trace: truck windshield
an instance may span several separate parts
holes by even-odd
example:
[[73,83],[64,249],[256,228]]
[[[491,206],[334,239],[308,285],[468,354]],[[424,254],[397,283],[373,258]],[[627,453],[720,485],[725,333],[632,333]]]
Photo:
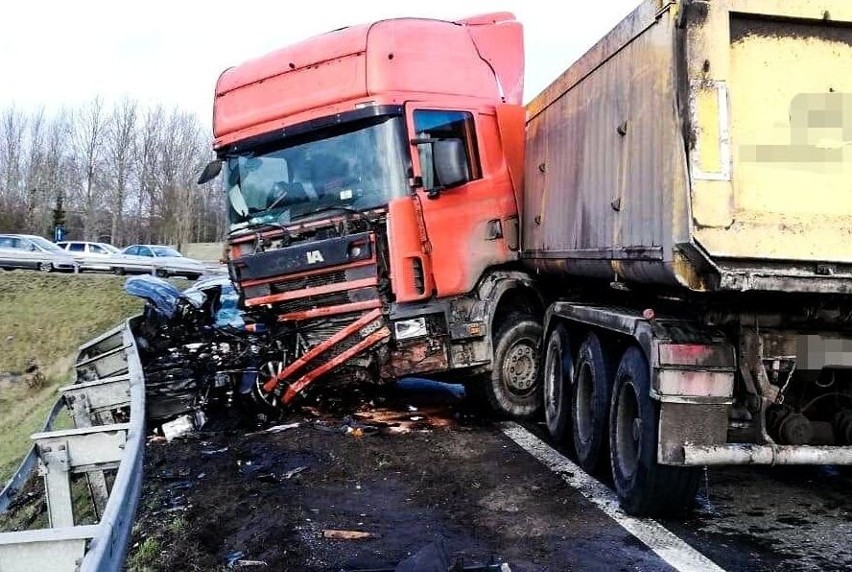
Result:
[[337,207],[361,211],[387,204],[390,199],[402,196],[407,192],[407,163],[405,156],[404,123],[399,116],[382,116],[366,122],[361,121],[289,140],[284,139],[258,150],[228,157],[224,164],[231,230],[265,224],[286,224],[293,220]]

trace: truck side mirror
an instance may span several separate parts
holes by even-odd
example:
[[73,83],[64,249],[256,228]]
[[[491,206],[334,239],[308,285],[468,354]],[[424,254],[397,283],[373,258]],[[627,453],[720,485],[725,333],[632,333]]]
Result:
[[433,142],[433,148],[435,172],[438,186],[443,189],[454,187],[465,183],[470,180],[466,150],[464,143],[459,139],[447,139]]
[[197,180],[197,184],[201,185],[215,178],[221,172],[222,162],[220,159],[216,159],[207,164]]

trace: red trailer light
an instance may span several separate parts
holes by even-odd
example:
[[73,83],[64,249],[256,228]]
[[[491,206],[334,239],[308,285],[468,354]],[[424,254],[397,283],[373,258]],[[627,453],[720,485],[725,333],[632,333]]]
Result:
[[736,363],[733,348],[726,344],[690,344],[660,343],[658,349],[659,365],[664,366],[668,365],[675,366],[691,366],[721,368],[734,368]]

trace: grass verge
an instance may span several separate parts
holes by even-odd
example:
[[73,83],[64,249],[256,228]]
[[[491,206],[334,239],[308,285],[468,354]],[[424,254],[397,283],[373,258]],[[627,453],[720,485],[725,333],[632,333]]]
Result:
[[[123,290],[124,278],[105,275],[76,275],[42,274],[28,271],[0,272],[0,385],[0,467],[0,488],[4,484],[30,446],[30,435],[40,429],[56,397],[56,388],[69,382],[70,373],[78,346],[140,311],[144,305],[140,299],[127,295]],[[27,385],[21,375],[30,363],[36,363],[44,376],[43,384],[33,387]]]

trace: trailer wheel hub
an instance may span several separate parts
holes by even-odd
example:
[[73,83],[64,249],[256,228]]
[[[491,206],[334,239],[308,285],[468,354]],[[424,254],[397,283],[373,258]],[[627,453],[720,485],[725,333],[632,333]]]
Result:
[[516,392],[525,392],[532,388],[535,382],[537,373],[536,369],[535,354],[534,348],[528,344],[526,340],[519,340],[510,350],[503,367],[504,371],[504,377],[510,389]]

